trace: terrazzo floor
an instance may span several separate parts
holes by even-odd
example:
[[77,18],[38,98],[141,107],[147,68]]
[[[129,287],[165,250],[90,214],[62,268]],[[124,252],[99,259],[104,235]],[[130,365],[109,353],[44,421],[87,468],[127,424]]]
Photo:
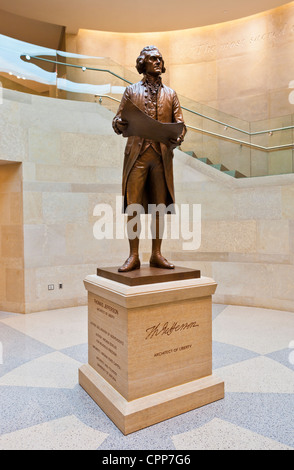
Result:
[[25,315],[0,312],[0,450],[32,450],[36,449],[77,450],[171,450],[262,450],[294,450],[294,313],[257,308],[217,305],[213,304],[213,373],[225,381],[225,398],[219,401],[126,436],[124,436],[78,384],[78,367],[87,362],[87,307],[68,308]]

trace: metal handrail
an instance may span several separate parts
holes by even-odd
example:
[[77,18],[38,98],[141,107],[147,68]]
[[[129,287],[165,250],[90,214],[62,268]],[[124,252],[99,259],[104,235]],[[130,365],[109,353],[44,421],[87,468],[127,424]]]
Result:
[[[228,140],[241,145],[249,146],[250,148],[254,148],[259,150],[266,151],[280,150],[290,148],[294,148],[294,144],[285,144],[277,146],[267,147],[240,140],[235,138],[220,134],[214,132],[199,128],[194,126],[186,125],[187,129],[191,129],[198,132],[204,133],[210,135],[214,137],[221,138],[225,140]],[[94,96],[99,98],[100,103],[102,103],[102,98],[105,98],[113,100],[117,102],[121,101],[108,95],[98,95],[100,94]]]
[[240,132],[245,134],[249,136],[251,136],[269,133],[277,131],[281,131],[285,130],[294,129],[294,125],[277,128],[260,131],[250,132],[231,125],[218,120],[214,118],[210,117],[198,112],[185,107],[181,106],[181,108],[187,111],[214,122],[218,124],[220,124],[226,127]]
[[235,143],[237,143],[243,146],[243,145],[260,150],[266,151],[281,150],[289,148],[294,148],[294,144],[285,144],[277,146],[267,147],[255,144],[237,139],[210,131],[192,126],[188,125],[186,125],[187,128],[203,133],[211,135],[214,137],[220,138],[231,141]]
[[[247,135],[251,137],[252,136],[264,134],[270,134],[274,132],[287,130],[294,129],[294,125],[271,129],[260,131],[251,132],[244,130],[203,114],[185,107],[181,106],[181,108],[191,113],[199,116],[216,123],[222,125],[226,128],[232,129]],[[94,71],[105,72],[110,74],[120,79],[129,84],[133,84],[132,82],[107,69],[99,69],[92,67],[87,67],[79,65],[66,63],[55,60],[46,59],[41,57],[35,56],[29,56],[32,58],[43,61],[53,63],[57,65],[63,65],[76,68],[80,68],[84,71],[89,70]],[[287,144],[279,146],[269,147],[265,147],[255,144],[249,144],[248,142],[244,142],[240,140],[207,131],[201,131],[229,140],[230,140],[244,144],[263,150],[270,150],[286,148],[293,147],[294,144]],[[97,96],[103,97],[116,100],[108,95],[94,95]],[[192,129],[200,131],[200,129],[192,126],[186,126]]]
[[99,101],[101,100],[102,103],[102,98],[107,98],[117,102],[120,103],[120,100],[117,99],[113,97],[108,95],[104,95],[96,94],[97,95],[93,95],[96,97],[94,98],[99,97],[100,100]]
[[228,124],[218,120],[214,118],[212,118],[203,114],[190,109],[185,107],[181,106],[181,108],[187,111],[192,113],[209,120],[222,125],[228,128],[244,133],[248,135],[250,135],[250,133],[244,130]]
[[[109,73],[122,80],[130,84],[133,84],[129,80],[125,79],[112,71],[107,69],[99,69],[91,67],[87,67],[74,64],[69,64],[65,63],[55,60],[55,61],[48,59],[43,58],[36,56],[30,56],[30,58],[31,58],[47,62],[56,64],[57,65],[63,65],[71,67],[78,68],[82,69],[84,71],[89,70]],[[20,57],[26,57],[24,55]]]

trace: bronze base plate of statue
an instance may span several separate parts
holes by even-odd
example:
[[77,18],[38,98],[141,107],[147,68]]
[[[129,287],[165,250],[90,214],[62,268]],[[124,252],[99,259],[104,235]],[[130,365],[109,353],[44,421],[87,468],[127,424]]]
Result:
[[132,270],[124,273],[122,272],[118,272],[118,267],[113,267],[97,268],[97,275],[130,286],[136,286],[145,284],[149,284],[166,282],[184,280],[199,278],[201,277],[200,270],[198,270],[182,267],[176,267],[171,270],[157,268],[153,268],[147,265],[143,265],[139,270]]

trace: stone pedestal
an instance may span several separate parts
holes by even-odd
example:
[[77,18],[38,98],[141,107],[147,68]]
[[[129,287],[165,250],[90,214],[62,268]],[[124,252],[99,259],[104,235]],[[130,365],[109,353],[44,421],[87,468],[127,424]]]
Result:
[[[125,435],[130,433],[214,401],[224,397],[224,383],[212,375],[212,331],[211,298],[216,288],[216,284],[212,279],[201,277],[191,277],[191,270],[179,268],[188,273],[186,280],[184,273],[180,281],[177,270],[164,273],[164,277],[160,281],[140,284],[137,279],[134,284],[124,275],[120,278],[121,282],[103,276],[90,275],[84,281],[88,294],[89,357],[88,364],[82,366],[79,371],[79,383]],[[140,271],[145,280],[150,276],[150,269],[142,267]],[[136,279],[141,274],[137,270]]]

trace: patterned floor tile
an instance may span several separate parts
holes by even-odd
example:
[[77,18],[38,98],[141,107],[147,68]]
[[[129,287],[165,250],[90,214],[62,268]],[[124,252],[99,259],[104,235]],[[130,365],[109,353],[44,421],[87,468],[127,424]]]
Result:
[[260,354],[266,354],[286,348],[291,340],[293,340],[294,324],[294,314],[290,312],[277,311],[268,309],[244,307],[238,306],[229,306],[221,312],[213,322],[213,340],[220,342],[230,344],[247,349]]
[[294,448],[293,417],[294,409],[293,394],[277,394],[234,393],[227,392],[224,399],[193,410],[132,434],[124,436],[115,429],[110,431],[109,436],[102,444],[100,448],[109,450],[114,449],[152,449],[167,450],[176,449],[172,437],[176,435],[189,432],[204,425],[215,418],[227,421],[268,438],[273,444],[276,440],[282,445]]
[[0,322],[0,341],[2,348],[2,361],[0,361],[0,377],[6,374],[17,367],[31,360],[54,351],[53,349],[42,343]]
[[[268,354],[267,357],[268,357],[282,364],[290,369],[294,371],[294,347],[289,347],[288,348]],[[291,346],[291,342],[290,345]]]
[[185,450],[293,450],[292,448],[256,433],[223,420],[216,418],[202,426],[189,432],[173,436],[172,439],[175,445],[176,449]]
[[215,370],[215,374],[225,381],[225,390],[231,392],[262,393],[294,393],[294,372],[268,357],[260,356],[258,357],[220,368]]
[[0,403],[1,407],[0,420],[0,435],[5,434],[50,421],[61,418],[68,415],[74,415],[81,421],[88,426],[102,432],[115,434],[113,432],[118,430],[115,426],[85,391],[81,386],[77,385],[73,388],[39,388],[15,386],[0,386]]
[[37,425],[0,436],[0,449],[5,450],[92,450],[97,449],[106,437],[107,439],[107,434],[87,426],[74,416],[67,416],[62,418]]
[[227,306],[228,305],[218,304],[212,304],[212,319],[214,320]]
[[222,367],[252,358],[257,356],[257,354],[253,352],[243,348],[213,341],[212,346],[213,359],[212,364],[213,370]]
[[19,316],[23,314],[12,313],[10,312],[0,311],[0,321],[7,318],[11,318],[13,316]]
[[87,307],[76,307],[35,313],[27,315],[23,315],[4,319],[2,322],[7,325],[55,349],[62,349],[87,342]]
[[14,369],[0,378],[0,386],[3,385],[30,387],[73,388],[78,382],[78,369],[81,364],[65,355],[59,352],[54,352],[30,361]]
[[84,343],[86,344],[81,344],[60,350],[63,354],[67,355],[70,357],[83,364],[88,362],[88,343]]
[[294,412],[294,407],[293,394],[277,394],[247,393],[243,392],[239,393],[226,391],[224,399],[210,404],[192,411],[186,414],[170,420],[170,426],[173,425],[173,429],[170,427],[169,431],[171,435],[183,433],[198,427],[215,418],[223,419],[241,427],[245,428],[286,445],[294,448],[293,418]]
[[175,450],[174,444],[171,439],[171,429],[174,430],[173,423],[173,419],[166,421],[125,436],[121,432],[117,432],[117,430],[113,430],[107,439],[102,444],[99,448],[99,450],[115,450],[119,449],[124,450]]
[[237,449],[250,448],[253,444],[262,449],[294,448],[293,420],[294,408],[293,391],[294,357],[293,328],[294,314],[272,310],[222,305],[213,305],[213,367],[215,375],[225,379],[225,398],[129,435],[125,437],[78,383],[78,367],[87,361],[87,307],[81,307],[24,315],[0,313],[0,343],[3,347],[3,363],[0,368],[0,448],[33,448],[36,441],[36,448],[95,448],[112,450],[173,450],[182,444],[183,440],[194,448],[223,448],[225,444]]

